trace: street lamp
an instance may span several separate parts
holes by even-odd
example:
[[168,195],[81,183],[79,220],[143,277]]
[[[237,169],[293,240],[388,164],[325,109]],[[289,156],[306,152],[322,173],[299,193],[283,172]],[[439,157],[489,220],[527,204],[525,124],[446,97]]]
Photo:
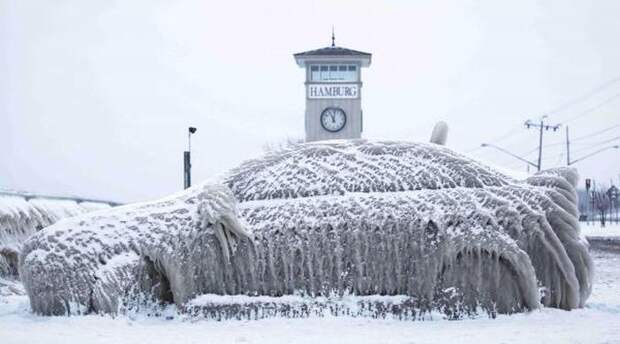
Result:
[[188,130],[188,150],[184,152],[184,189],[190,188],[191,184],[191,159],[190,155],[191,149],[191,135],[195,133],[196,133],[197,129],[196,127],[189,127]]
[[537,168],[537,171],[540,171],[540,163],[536,164],[508,151],[508,150],[505,149],[495,145],[486,143],[482,143],[480,147],[490,147],[498,150],[513,157],[530,165]]
[[585,159],[602,152],[611,149],[616,149],[620,148],[620,145],[616,145],[612,146],[609,146],[598,150],[594,152],[584,156],[578,159],[571,161],[567,161],[567,165],[569,166]]

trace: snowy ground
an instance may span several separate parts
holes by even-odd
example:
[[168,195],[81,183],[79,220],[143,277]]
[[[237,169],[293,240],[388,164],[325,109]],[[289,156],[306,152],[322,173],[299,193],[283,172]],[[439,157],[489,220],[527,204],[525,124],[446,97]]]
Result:
[[[167,320],[163,318],[90,316],[74,317],[38,317],[29,313],[28,299],[24,296],[0,296],[0,344],[17,343],[151,343],[348,343],[532,343],[620,343],[620,252],[607,252],[593,251],[596,268],[596,277],[593,292],[585,308],[568,312],[555,309],[548,309],[510,316],[499,316],[496,320],[483,317],[458,321],[449,321],[438,318],[431,321],[407,322],[403,321],[344,318],[274,319],[254,321],[183,321],[179,319]],[[611,236],[620,232],[620,226],[615,225],[604,228],[582,225],[584,235]]]
[[595,286],[586,308],[569,312],[553,309],[545,309],[527,314],[500,316],[496,319],[481,318],[458,321],[437,320],[420,322],[342,318],[276,319],[253,321],[227,321],[223,322],[167,320],[160,318],[143,318],[131,319],[127,317],[112,318],[104,316],[62,317],[40,317],[31,315],[28,310],[28,302],[25,296],[0,297],[0,343],[146,343],[150,342],[165,343],[377,343],[441,343],[445,342],[478,343],[620,343],[620,253],[593,252],[597,274]]
[[601,227],[600,223],[581,223],[581,233],[587,237],[589,236],[598,237],[620,237],[620,224],[615,222],[611,223],[607,223],[605,227]]

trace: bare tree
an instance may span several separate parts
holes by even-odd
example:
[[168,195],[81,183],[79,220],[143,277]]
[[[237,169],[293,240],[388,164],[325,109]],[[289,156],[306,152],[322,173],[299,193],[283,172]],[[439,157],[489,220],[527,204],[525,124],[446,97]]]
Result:
[[592,204],[593,208],[598,212],[599,218],[601,222],[601,226],[605,227],[606,223],[607,215],[611,210],[611,202],[609,197],[605,189],[607,188],[603,187],[600,189],[596,189],[592,191]]

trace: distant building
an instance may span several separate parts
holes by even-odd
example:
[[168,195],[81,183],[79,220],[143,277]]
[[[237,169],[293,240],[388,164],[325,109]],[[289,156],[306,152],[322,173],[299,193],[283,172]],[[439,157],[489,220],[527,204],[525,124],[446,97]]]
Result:
[[372,54],[335,46],[335,39],[332,33],[332,45],[324,48],[294,54],[296,62],[300,67],[305,68],[306,76],[305,141],[312,141],[334,139],[349,139],[360,138],[363,130],[363,113],[361,107],[361,68],[370,66]]

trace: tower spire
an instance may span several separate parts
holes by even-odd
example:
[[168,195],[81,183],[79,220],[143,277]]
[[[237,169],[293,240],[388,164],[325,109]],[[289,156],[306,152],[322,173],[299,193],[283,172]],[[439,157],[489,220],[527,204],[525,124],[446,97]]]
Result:
[[331,46],[334,47],[335,47],[335,40],[334,27],[332,24],[332,35],[331,40],[332,38],[332,42]]

